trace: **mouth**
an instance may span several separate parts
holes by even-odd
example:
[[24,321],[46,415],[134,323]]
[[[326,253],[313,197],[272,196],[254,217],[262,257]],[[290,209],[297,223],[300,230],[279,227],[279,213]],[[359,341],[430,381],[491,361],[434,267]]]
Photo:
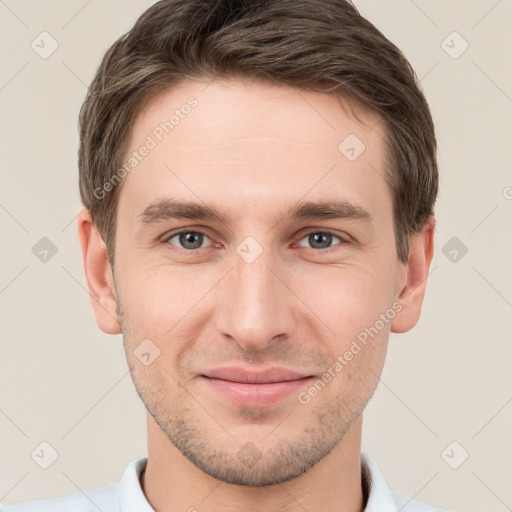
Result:
[[210,370],[199,376],[200,378],[211,391],[222,398],[230,401],[236,405],[251,407],[264,407],[277,403],[310,383],[316,377],[284,368],[271,368],[260,371],[255,371],[237,367],[227,367]]

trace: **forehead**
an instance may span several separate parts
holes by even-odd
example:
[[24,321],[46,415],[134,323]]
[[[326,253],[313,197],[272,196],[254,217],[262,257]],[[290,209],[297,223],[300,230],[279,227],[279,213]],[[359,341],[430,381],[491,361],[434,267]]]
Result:
[[385,179],[385,131],[379,115],[353,100],[247,79],[238,80],[187,81],[154,97],[134,122],[126,160],[136,158],[126,177],[120,197],[119,210],[126,207],[138,214],[151,201],[169,196],[205,201],[227,208],[238,209],[233,215],[244,216],[257,209],[262,212],[274,207],[282,209],[284,205],[294,203],[301,197],[309,199],[341,197],[361,204],[390,206],[390,192]]

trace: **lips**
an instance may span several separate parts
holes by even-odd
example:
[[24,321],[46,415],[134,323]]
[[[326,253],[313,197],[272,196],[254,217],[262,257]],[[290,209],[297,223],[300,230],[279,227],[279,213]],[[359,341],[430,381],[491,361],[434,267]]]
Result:
[[311,376],[309,375],[303,374],[284,368],[271,368],[257,372],[235,367],[225,367],[211,370],[203,374],[204,376],[233,382],[252,384],[258,384],[284,382],[302,379]]
[[226,367],[210,370],[201,375],[200,379],[209,391],[214,393],[216,397],[228,400],[235,405],[247,407],[266,407],[279,402],[308,384],[313,380],[314,376],[301,373],[281,367],[276,367],[258,371],[237,367]]

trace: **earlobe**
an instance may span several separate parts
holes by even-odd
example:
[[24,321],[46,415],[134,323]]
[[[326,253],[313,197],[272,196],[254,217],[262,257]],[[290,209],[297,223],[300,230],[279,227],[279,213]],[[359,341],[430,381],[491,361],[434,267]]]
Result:
[[77,227],[81,248],[83,263],[91,301],[98,325],[102,331],[108,334],[120,334],[121,330],[116,311],[116,292],[110,263],[105,245],[92,221],[90,213],[86,208],[79,214]]
[[400,270],[400,275],[398,284],[396,301],[401,304],[401,310],[395,317],[391,325],[391,331],[397,333],[405,332],[413,328],[417,323],[420,317],[423,300],[425,292],[430,265],[433,257],[434,243],[435,219],[431,216],[421,231],[410,236],[409,245],[409,255],[407,261]]

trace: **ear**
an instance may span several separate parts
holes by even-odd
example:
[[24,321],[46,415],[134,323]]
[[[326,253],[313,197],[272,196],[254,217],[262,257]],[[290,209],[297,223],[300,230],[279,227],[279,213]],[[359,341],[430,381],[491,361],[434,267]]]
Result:
[[409,243],[409,254],[407,262],[401,265],[399,272],[397,294],[395,300],[401,304],[402,308],[394,318],[391,325],[391,331],[397,333],[405,332],[413,328],[420,318],[421,309],[426,287],[428,274],[433,255],[434,243],[435,219],[431,216],[423,228],[419,233],[414,233],[410,236]]
[[89,211],[85,208],[78,216],[78,235],[81,247],[84,268],[92,306],[100,329],[108,334],[120,334],[121,330],[116,311],[116,294],[112,271],[105,244],[98,233],[94,225]]

